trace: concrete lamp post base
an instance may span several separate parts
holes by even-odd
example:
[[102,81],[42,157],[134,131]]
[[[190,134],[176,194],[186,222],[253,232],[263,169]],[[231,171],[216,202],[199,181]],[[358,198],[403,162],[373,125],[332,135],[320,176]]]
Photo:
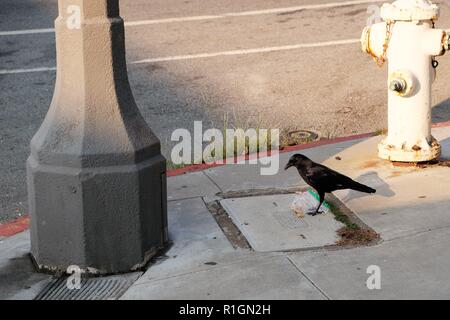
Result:
[[119,15],[118,0],[59,0],[59,16],[56,21],[57,75],[55,92],[49,111],[41,127],[31,141],[31,154],[27,162],[29,203],[31,219],[31,249],[33,257],[41,270],[64,273],[69,266],[74,265],[89,273],[106,274],[133,271],[144,265],[167,241],[166,191],[165,160],[160,151],[160,143],[140,114],[133,97],[128,80],[125,56],[124,25]]

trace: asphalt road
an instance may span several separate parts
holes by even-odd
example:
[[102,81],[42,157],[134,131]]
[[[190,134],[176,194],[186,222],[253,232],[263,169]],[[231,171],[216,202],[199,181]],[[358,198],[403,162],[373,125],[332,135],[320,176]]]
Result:
[[[126,31],[127,55],[131,85],[141,112],[161,141],[164,154],[169,156],[172,144],[170,138],[172,131],[178,128],[192,128],[194,119],[204,121],[204,127],[251,126],[312,130],[327,138],[376,131],[386,127],[386,68],[381,69],[361,50],[358,41],[341,42],[358,39],[366,23],[368,3],[342,6],[335,0],[254,0],[250,1],[224,0],[121,0],[121,14],[127,24]],[[25,173],[25,162],[28,155],[29,141],[40,125],[48,109],[52,97],[55,78],[55,51],[54,34],[50,30],[57,15],[57,0],[0,0],[0,221],[9,220],[27,213]],[[434,85],[434,121],[450,121],[450,55],[440,58],[439,76]],[[441,0],[442,14],[437,26],[450,29],[450,7]],[[301,7],[314,4],[315,8]],[[35,68],[45,68],[37,73]],[[327,8],[319,6],[331,3]]]

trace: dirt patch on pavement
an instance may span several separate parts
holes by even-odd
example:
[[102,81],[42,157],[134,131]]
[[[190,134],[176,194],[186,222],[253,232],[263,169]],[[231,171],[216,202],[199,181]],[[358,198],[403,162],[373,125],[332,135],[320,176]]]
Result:
[[331,194],[326,196],[326,200],[330,205],[331,212],[335,215],[335,219],[345,225],[345,226],[338,230],[337,233],[340,238],[336,243],[335,246],[349,246],[349,247],[373,245],[377,243],[381,240],[380,236],[357,217],[355,213],[354,213],[341,202],[338,198]]
[[339,246],[355,246],[368,245],[372,244],[380,239],[380,236],[374,231],[369,229],[363,228],[357,227],[359,228],[352,228],[347,226],[342,228],[337,232],[341,239],[336,243]]

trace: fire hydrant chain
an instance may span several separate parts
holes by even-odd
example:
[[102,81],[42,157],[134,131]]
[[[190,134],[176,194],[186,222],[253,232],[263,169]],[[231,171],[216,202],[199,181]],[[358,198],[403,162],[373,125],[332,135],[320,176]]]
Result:
[[434,58],[436,57],[432,57],[432,67],[435,69],[437,69],[438,65],[439,67],[439,62]]
[[[382,67],[386,61],[387,52],[389,45],[390,40],[392,36],[392,30],[395,23],[395,21],[387,21],[386,24],[386,31],[385,40],[383,46],[383,52],[381,56],[379,57],[371,50],[370,49],[370,45],[367,47],[369,48],[367,52],[371,55],[379,67]],[[368,39],[370,39],[370,31],[368,34]]]
[[[432,67],[435,69],[437,69],[438,65],[439,67],[439,63],[436,59],[436,56],[433,56],[432,59],[431,64],[432,62]],[[435,20],[432,20],[432,29],[435,29],[436,28],[435,24],[436,24]]]

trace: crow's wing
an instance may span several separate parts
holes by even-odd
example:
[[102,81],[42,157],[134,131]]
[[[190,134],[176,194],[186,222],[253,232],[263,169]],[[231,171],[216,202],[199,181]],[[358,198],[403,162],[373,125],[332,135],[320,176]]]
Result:
[[307,169],[306,176],[312,185],[325,191],[329,190],[334,191],[332,190],[343,188],[347,188],[353,181],[352,179],[333,170],[320,164],[316,164]]

